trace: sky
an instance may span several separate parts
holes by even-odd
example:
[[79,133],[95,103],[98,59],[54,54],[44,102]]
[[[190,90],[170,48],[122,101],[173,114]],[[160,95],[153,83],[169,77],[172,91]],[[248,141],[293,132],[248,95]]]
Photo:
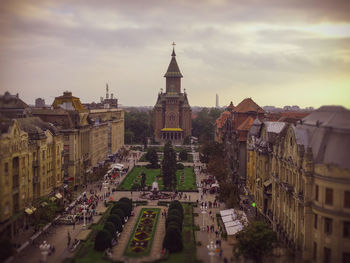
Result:
[[183,76],[182,82],[192,106],[215,106],[215,95],[219,94],[219,103],[222,107],[232,101],[235,106],[245,98],[250,97],[261,106],[270,105],[278,106],[293,105],[318,107],[322,105],[342,105],[350,109],[350,1],[346,0],[180,0],[173,1],[154,0],[83,0],[0,0],[0,95],[5,92],[16,93],[28,104],[34,104],[35,98],[43,97],[48,105],[67,89],[84,102],[98,102],[100,97],[105,95],[105,84],[109,83],[110,90],[123,106],[154,106],[160,88],[165,89],[165,74],[171,58],[172,47],[171,43],[175,41],[176,58]]

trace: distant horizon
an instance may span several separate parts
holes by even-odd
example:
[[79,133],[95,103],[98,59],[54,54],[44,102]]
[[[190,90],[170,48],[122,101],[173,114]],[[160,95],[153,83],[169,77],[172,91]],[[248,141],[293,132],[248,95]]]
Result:
[[323,105],[340,105],[350,109],[350,1],[324,1],[264,0],[256,1],[204,0],[200,2],[192,0],[167,1],[149,0],[146,6],[143,0],[123,1],[72,1],[38,0],[34,2],[22,0],[3,0],[0,6],[1,21],[0,56],[0,92],[20,93],[20,97],[31,103],[39,96],[49,103],[67,89],[83,101],[99,101],[100,95],[104,96],[106,83],[122,105],[155,105],[159,90],[165,87],[164,75],[169,64],[174,40],[177,62],[183,76],[181,89],[186,88],[190,105],[215,105],[215,95],[219,94],[220,105],[228,105],[231,100],[236,105],[245,98],[252,97],[258,105],[295,105],[318,108]]

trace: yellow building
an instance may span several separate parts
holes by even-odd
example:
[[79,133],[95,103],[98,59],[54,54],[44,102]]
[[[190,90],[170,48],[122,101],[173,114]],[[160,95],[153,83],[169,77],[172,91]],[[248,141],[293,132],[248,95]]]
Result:
[[349,262],[350,256],[350,162],[348,161],[350,140],[350,111],[341,107],[327,106],[314,111],[297,125],[287,124],[283,127],[277,122],[265,122],[257,129],[252,126],[250,133],[248,146],[247,185],[256,202],[258,211],[271,224],[281,240],[298,255],[303,260],[317,262]]
[[30,117],[13,120],[5,119],[1,119],[0,151],[0,174],[2,175],[0,183],[0,211],[1,209],[0,218],[1,223],[0,230],[1,233],[6,233],[13,238],[17,233],[20,228],[24,228],[27,220],[26,216],[30,215],[33,211],[32,207],[37,205],[36,202],[39,198],[54,194],[59,191],[63,182],[62,159],[63,142],[61,136],[55,127],[35,117]]

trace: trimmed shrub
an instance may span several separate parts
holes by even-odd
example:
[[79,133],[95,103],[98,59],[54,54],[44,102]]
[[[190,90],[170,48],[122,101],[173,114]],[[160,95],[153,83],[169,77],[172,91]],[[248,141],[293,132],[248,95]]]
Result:
[[122,226],[122,222],[119,216],[114,214],[112,214],[108,217],[107,222],[111,222],[113,223],[115,227],[118,232],[122,232],[123,228]]
[[116,229],[113,223],[109,221],[110,222],[106,222],[103,229],[104,230],[108,231],[111,235],[113,237],[114,237],[116,233]]
[[109,247],[110,247],[111,243],[112,237],[108,231],[104,230],[100,230],[97,234],[95,240],[94,246],[95,250],[99,251],[103,251]]
[[169,226],[166,231],[166,233],[165,237],[163,241],[163,248],[167,249],[168,251],[172,253],[181,251],[183,247],[182,238],[178,228],[173,226]]
[[180,211],[183,219],[183,208],[181,204],[178,200],[175,200],[171,202],[169,206],[169,211],[175,208],[176,209]]
[[176,221],[171,221],[169,222],[168,223],[167,228],[174,227],[174,228],[178,228],[179,233],[181,233],[182,229],[182,226]]
[[130,216],[132,208],[127,202],[122,202],[118,201],[114,206],[113,209],[117,209],[118,208],[122,210],[123,210],[123,211],[125,215],[126,216]]
[[119,199],[119,202],[124,202],[128,204],[129,204],[129,205],[132,210],[132,202],[133,204],[132,199],[126,198],[127,197],[123,197]]
[[180,210],[178,209],[174,209],[176,208],[169,210],[168,212],[168,216],[174,215],[179,217],[181,220],[182,222],[183,218],[183,215],[182,215]]
[[124,216],[125,218],[125,214],[123,210],[117,207],[113,207],[111,210],[111,214],[113,214],[118,215],[122,222],[123,225],[125,223]]
[[173,221],[176,221],[174,222],[178,223],[179,226],[182,226],[182,221],[180,217],[175,215],[171,215],[167,217],[166,222],[166,229],[168,228],[168,224]]

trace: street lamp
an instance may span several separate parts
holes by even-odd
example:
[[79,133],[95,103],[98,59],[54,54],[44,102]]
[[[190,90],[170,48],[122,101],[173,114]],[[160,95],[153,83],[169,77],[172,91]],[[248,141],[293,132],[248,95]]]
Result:
[[103,184],[104,190],[104,200],[106,197],[106,191],[108,187],[108,184],[106,180]]
[[210,261],[211,263],[215,262],[212,260],[215,258],[213,258],[215,254],[216,246],[213,241],[212,242],[211,240],[209,245],[207,245],[207,247],[209,251],[209,253],[208,253],[210,257]]
[[86,209],[88,208],[88,204],[87,206],[85,201],[83,205],[80,206],[83,208],[83,212],[82,210],[84,217],[84,221],[83,228],[86,228],[86,214],[87,210]]
[[203,204],[201,208],[203,226],[202,225],[202,230],[205,231],[205,226],[204,221],[205,223],[204,217],[206,213],[207,207],[208,206],[204,205],[206,203],[201,203]]
[[39,248],[41,251],[41,253],[43,257],[43,262],[46,262],[47,257],[50,247],[50,246],[46,241],[42,241],[44,242],[39,246]]

